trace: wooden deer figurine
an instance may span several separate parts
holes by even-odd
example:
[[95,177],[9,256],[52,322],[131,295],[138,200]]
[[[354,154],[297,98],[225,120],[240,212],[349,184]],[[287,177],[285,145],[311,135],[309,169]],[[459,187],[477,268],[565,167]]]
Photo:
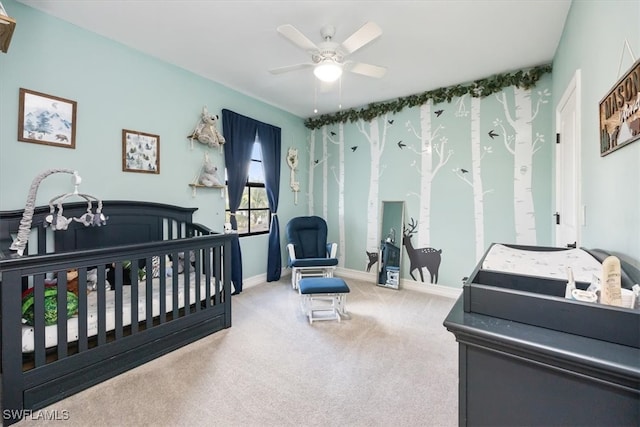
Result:
[[441,261],[441,256],[442,250],[437,250],[431,247],[419,248],[414,248],[411,241],[411,237],[415,234],[415,229],[417,228],[417,224],[412,217],[408,228],[403,227],[403,238],[402,242],[405,247],[410,260],[410,274],[414,281],[416,279],[412,271],[418,269],[422,283],[424,280],[422,269],[426,267],[430,274],[430,282],[436,284],[438,279],[438,272]]

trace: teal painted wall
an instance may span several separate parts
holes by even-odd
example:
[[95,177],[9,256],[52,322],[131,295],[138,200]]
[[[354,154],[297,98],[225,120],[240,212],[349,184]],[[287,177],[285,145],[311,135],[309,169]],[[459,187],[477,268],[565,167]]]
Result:
[[586,221],[582,229],[582,245],[586,247],[597,247],[609,249],[636,265],[640,265],[640,142],[636,141],[604,157],[600,157],[599,146],[599,103],[634,62],[624,45],[627,40],[636,60],[640,57],[640,1],[596,1],[574,0],[570,10],[554,61],[553,80],[554,110],[577,69],[581,74],[581,170],[582,177],[581,188],[582,203],[586,208]]
[[[66,168],[78,170],[83,179],[80,190],[104,199],[134,199],[167,203],[199,208],[194,219],[216,230],[222,230],[224,219],[224,201],[219,190],[199,189],[194,198],[189,185],[200,170],[207,147],[197,142],[193,151],[186,137],[194,129],[204,104],[213,113],[219,114],[225,108],[282,128],[283,158],[282,171],[288,170],[284,157],[287,147],[304,145],[307,133],[301,119],[180,68],[168,64],[11,0],[3,0],[4,6],[18,22],[8,54],[0,54],[0,210],[23,209],[32,179],[43,171],[53,168]],[[19,87],[77,101],[77,137],[75,150],[17,141]],[[123,128],[160,135],[160,175],[123,172],[121,165],[122,153],[121,134]],[[245,278],[265,273],[267,240],[265,236],[242,238],[244,273]],[[51,197],[72,190],[69,174],[57,174],[44,180],[38,192],[37,205],[47,204]],[[279,216],[282,223],[306,210],[305,204],[294,205],[288,181],[283,179],[281,188]],[[221,171],[224,167],[223,153],[216,149],[210,149],[211,158]]]
[[[351,123],[310,132],[304,128],[301,119],[194,74],[155,59],[10,0],[2,3],[19,22],[8,54],[0,54],[0,209],[22,209],[33,177],[49,168],[76,168],[83,176],[82,190],[106,199],[138,199],[200,207],[195,219],[215,229],[222,229],[224,202],[218,190],[199,190],[194,199],[188,186],[200,168],[206,147],[197,144],[193,151],[185,137],[191,131],[204,104],[216,114],[224,107],[283,128],[283,160],[279,215],[282,226],[293,216],[314,213],[328,218],[333,240],[341,243],[341,266],[364,272],[367,262],[366,252],[379,237],[379,203],[383,200],[406,200],[405,217],[417,220],[414,246],[442,250],[438,284],[457,287],[474,266],[480,250],[492,242],[517,242],[553,245],[553,116],[559,99],[576,69],[582,71],[582,198],[587,210],[587,221],[582,230],[583,246],[609,248],[632,260],[640,260],[640,143],[635,143],[601,159],[598,152],[598,103],[618,78],[618,68],[625,38],[637,56],[640,52],[640,3],[633,1],[574,1],[554,62],[554,73],[543,78],[531,93],[532,109],[541,95],[544,100],[530,130],[510,126],[500,100],[494,95],[481,100],[478,116],[474,116],[469,97],[429,107],[429,125],[422,127],[420,108],[412,108],[365,124]],[[22,87],[78,101],[76,150],[17,142],[18,90]],[[125,128],[157,134],[161,137],[161,175],[152,175],[121,172],[121,130]],[[264,273],[265,260],[266,236],[243,239],[245,278]],[[517,211],[516,177],[531,172],[532,228]],[[290,146],[299,147],[300,163],[297,176],[301,185],[298,205],[294,205],[287,177],[284,151]],[[538,138],[530,163],[516,167],[510,139],[502,139],[524,134],[531,145]],[[51,196],[70,189],[68,176],[55,175],[42,182],[36,204],[46,204]],[[385,144],[372,169],[371,124],[378,126],[379,136]],[[425,181],[426,160],[422,152],[431,149],[432,179]],[[509,116],[514,115],[513,88],[506,88]],[[223,155],[215,150],[210,153],[219,168],[223,166]],[[409,263],[405,261],[402,277],[409,280]],[[415,136],[426,129],[424,142]],[[371,181],[372,170],[377,171],[379,179]],[[626,54],[623,69],[632,64]],[[428,222],[421,218],[428,206]],[[487,133],[492,130],[499,135],[492,139]],[[472,152],[482,157],[474,163]]]
[[[433,271],[440,257],[438,284],[459,287],[464,276],[468,276],[491,242],[550,245],[552,234],[551,190],[552,176],[551,170],[554,135],[551,125],[551,74],[546,74],[532,90],[523,91],[510,87],[497,94],[481,99],[457,98],[448,103],[416,107],[379,117],[368,123],[337,124],[311,131],[310,140],[314,140],[308,162],[312,166],[308,180],[313,180],[310,208],[328,219],[333,240],[343,243],[340,266],[365,272],[368,259],[365,252],[374,251],[379,239],[379,207],[382,200],[404,200],[407,225],[416,224],[411,238],[414,249],[431,248],[430,266]],[[405,247],[402,277],[411,280],[410,261]],[[427,268],[423,268],[425,287],[431,279]],[[422,284],[417,267],[412,274]]]

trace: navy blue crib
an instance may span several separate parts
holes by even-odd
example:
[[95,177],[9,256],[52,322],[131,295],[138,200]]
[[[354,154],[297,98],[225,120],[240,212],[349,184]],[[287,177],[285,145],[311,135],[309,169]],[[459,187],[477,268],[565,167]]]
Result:
[[[106,225],[85,227],[82,223],[72,223],[66,231],[53,231],[43,226],[50,207],[37,207],[33,215],[31,236],[24,257],[8,249],[18,230],[23,211],[0,212],[0,305],[2,376],[2,403],[3,425],[9,425],[19,421],[28,410],[37,410],[57,401],[215,332],[231,326],[230,235],[214,233],[206,227],[191,222],[195,209],[140,201],[104,201],[102,211],[108,217]],[[71,312],[59,308],[53,323],[45,314],[52,297],[56,307],[67,307],[69,302],[77,298],[77,308]],[[68,217],[79,217],[86,211],[87,203],[65,203],[64,214]],[[23,296],[32,294],[30,325],[24,325],[22,309]],[[74,271],[75,291],[70,293],[69,271]]]

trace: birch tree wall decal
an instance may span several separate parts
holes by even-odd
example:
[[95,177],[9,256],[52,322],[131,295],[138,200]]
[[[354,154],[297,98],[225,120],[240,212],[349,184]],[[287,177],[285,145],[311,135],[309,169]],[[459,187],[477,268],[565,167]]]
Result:
[[[356,124],[359,131],[364,135],[370,146],[370,178],[368,195],[366,249],[368,251],[377,251],[379,243],[377,234],[379,225],[379,196],[379,181],[384,169],[380,164],[381,157],[385,147],[387,130],[390,125],[388,121],[388,114],[380,118],[375,118],[369,121],[369,132],[365,128],[365,123],[362,119]],[[381,118],[383,125],[382,136],[380,135],[379,122]]]
[[537,245],[535,215],[535,209],[532,192],[532,177],[533,157],[544,142],[544,134],[533,135],[533,122],[539,113],[541,105],[547,103],[551,92],[547,89],[537,92],[538,98],[533,106],[531,89],[523,89],[513,86],[513,109],[509,108],[506,89],[495,97],[503,107],[506,121],[511,129],[509,134],[503,122],[498,117],[493,124],[501,129],[505,149],[514,156],[513,174],[514,184],[514,208],[516,243],[533,245]]
[[322,202],[323,210],[322,217],[326,219],[328,216],[328,160],[327,127],[323,125],[322,132],[322,158],[325,160],[322,164],[322,169],[323,177],[322,181],[323,185],[322,190],[323,191],[322,198]]
[[[432,102],[428,101],[420,106],[420,131],[417,131],[409,120],[406,124],[408,132],[413,133],[416,138],[420,141],[420,148],[414,151],[419,154],[421,160],[418,169],[420,176],[420,205],[419,209],[418,222],[421,226],[418,235],[417,246],[425,246],[430,244],[431,191],[432,182],[438,172],[449,160],[454,151],[447,149],[448,138],[444,137],[440,137],[439,142],[434,142],[445,126],[439,125],[432,131],[431,116],[431,110]],[[434,159],[436,160],[435,166]]]
[[470,141],[471,159],[471,172],[457,167],[454,171],[460,179],[472,187],[473,195],[475,237],[475,254],[476,262],[480,260],[485,251],[484,220],[484,195],[494,190],[484,191],[481,172],[481,161],[484,156],[492,151],[490,146],[482,148],[481,143],[480,118],[481,106],[481,99],[476,97],[470,97],[471,101],[470,111],[466,109],[465,102],[468,95],[464,95],[458,99],[458,110],[455,115],[458,117],[465,117],[471,115]]
[[334,144],[338,146],[339,159],[338,160],[338,174],[335,173],[335,166],[332,166],[332,170],[338,187],[338,227],[339,231],[338,248],[338,267],[344,267],[346,258],[345,216],[345,202],[344,197],[345,175],[344,128],[344,124],[340,123],[338,127],[338,133],[330,132],[330,136],[327,136],[327,142]]
[[308,186],[308,216],[314,215],[315,208],[314,199],[314,183],[315,169],[319,163],[315,161],[316,156],[315,151],[315,139],[316,131],[315,129],[310,132],[308,148],[309,158]]

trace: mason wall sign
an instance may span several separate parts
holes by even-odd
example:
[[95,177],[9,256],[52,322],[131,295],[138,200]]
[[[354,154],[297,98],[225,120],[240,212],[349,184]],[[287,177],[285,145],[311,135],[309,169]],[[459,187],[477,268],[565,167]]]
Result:
[[604,156],[640,138],[640,59],[631,68],[615,85],[603,99],[600,103],[600,155]]

